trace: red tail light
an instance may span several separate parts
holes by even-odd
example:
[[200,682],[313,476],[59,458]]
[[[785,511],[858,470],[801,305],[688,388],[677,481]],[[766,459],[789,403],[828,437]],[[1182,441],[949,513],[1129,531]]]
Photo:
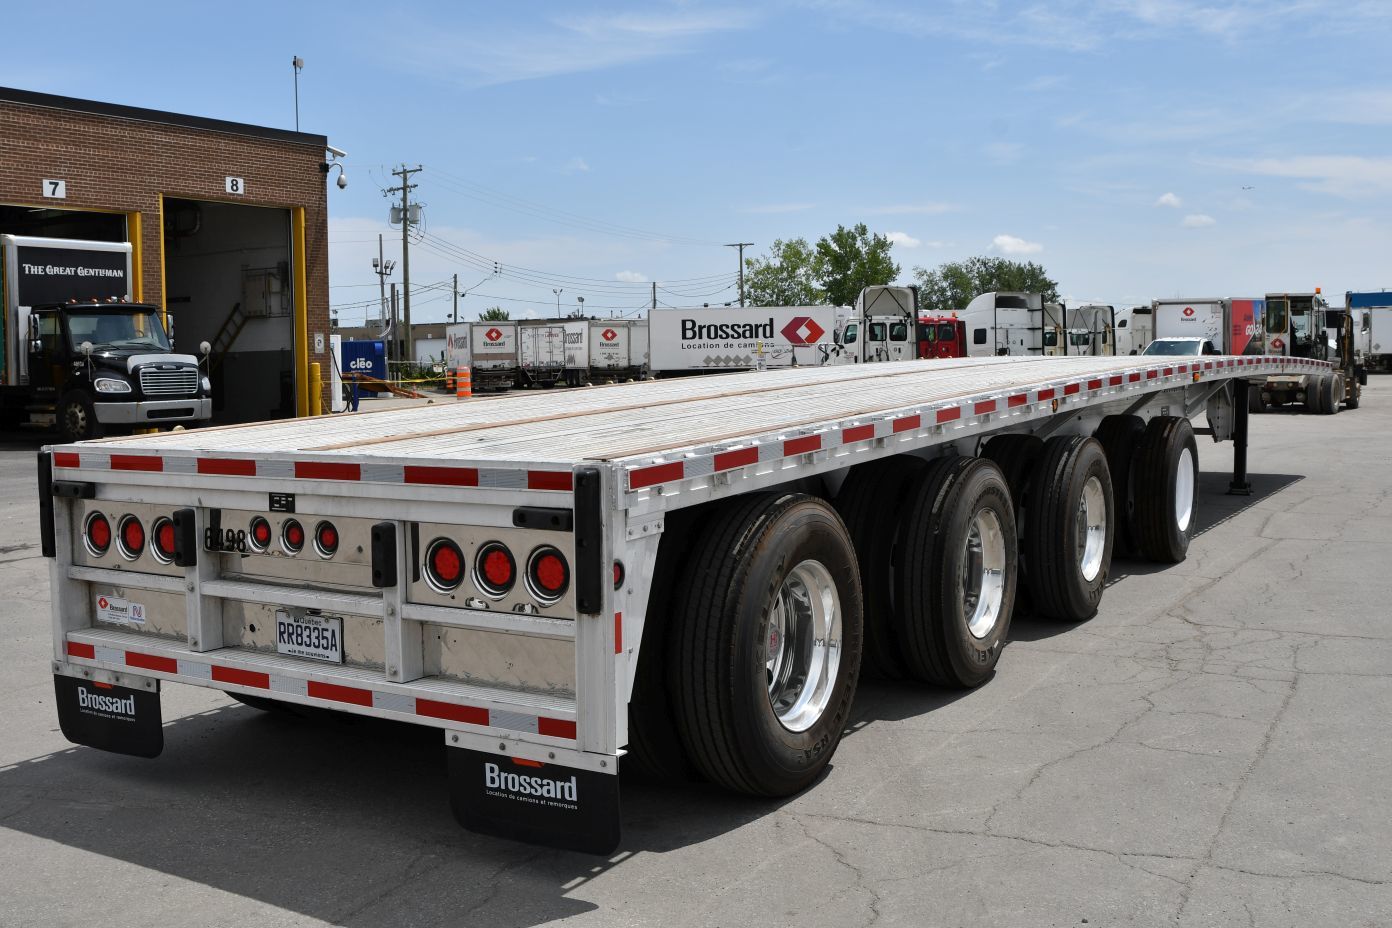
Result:
[[337,551],[339,544],[339,534],[336,528],[331,522],[321,520],[316,527],[315,534],[315,545],[317,553],[326,558],[331,558]]
[[263,551],[271,544],[273,533],[270,524],[264,517],[258,516],[251,519],[249,537],[253,548]]
[[90,553],[98,557],[103,556],[109,549],[112,539],[112,533],[110,524],[106,517],[100,512],[94,512],[88,516],[84,531],[86,544]]
[[175,551],[175,533],[172,521],[166,517],[159,517],[152,526],[152,552],[159,563],[168,564],[173,563]]
[[475,582],[481,591],[490,596],[499,597],[506,595],[515,585],[516,577],[516,562],[509,549],[500,542],[488,542],[479,547],[475,561]]
[[554,547],[544,546],[534,550],[529,558],[527,572],[529,589],[537,599],[545,604],[554,603],[562,597],[568,588],[569,582],[569,567],[563,555]]
[[138,559],[144,551],[146,541],[145,530],[139,519],[132,515],[125,515],[119,523],[119,532],[118,545],[123,556],[130,560]]
[[625,569],[623,563],[616,559],[613,563],[613,579],[615,591],[621,589],[625,578]]
[[299,553],[303,548],[305,540],[305,533],[302,525],[297,520],[289,519],[282,524],[281,535],[282,544],[289,553]]
[[439,592],[448,593],[458,588],[463,579],[466,563],[460,547],[451,540],[441,538],[433,541],[428,547],[425,560],[425,576],[429,585]]

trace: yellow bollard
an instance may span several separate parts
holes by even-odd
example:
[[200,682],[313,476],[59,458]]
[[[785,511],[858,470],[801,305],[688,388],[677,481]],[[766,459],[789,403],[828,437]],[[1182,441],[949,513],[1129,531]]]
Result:
[[310,362],[309,367],[309,416],[322,416],[322,397],[321,362]]
[[470,368],[466,365],[460,365],[456,381],[456,399],[464,399],[472,396],[472,389]]

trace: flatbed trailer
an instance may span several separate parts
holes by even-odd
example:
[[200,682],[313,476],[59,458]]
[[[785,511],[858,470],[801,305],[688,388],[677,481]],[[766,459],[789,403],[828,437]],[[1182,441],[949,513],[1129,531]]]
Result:
[[44,553],[51,558],[54,677],[61,728],[72,742],[151,758],[162,750],[159,687],[167,681],[216,688],[256,707],[314,706],[431,726],[444,732],[453,812],[471,830],[604,854],[618,845],[620,759],[664,776],[692,772],[746,794],[787,795],[811,784],[838,746],[861,668],[959,688],[986,682],[1006,642],[1018,582],[1042,613],[1079,622],[1095,613],[1113,552],[1124,547],[1158,561],[1182,560],[1193,531],[1198,465],[1190,417],[1206,410],[1214,439],[1238,442],[1233,491],[1245,491],[1247,382],[1328,365],[1302,358],[1250,356],[1184,359],[987,357],[756,372],[539,395],[518,394],[429,407],[48,446],[38,455]]

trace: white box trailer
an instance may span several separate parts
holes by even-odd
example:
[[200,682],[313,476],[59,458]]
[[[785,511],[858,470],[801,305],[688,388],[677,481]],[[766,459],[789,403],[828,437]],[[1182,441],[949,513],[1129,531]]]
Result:
[[1158,563],[1182,560],[1196,526],[1198,446],[1188,418],[1206,410],[1214,440],[1235,440],[1234,492],[1246,490],[1246,383],[1279,372],[1328,370],[1315,360],[1281,357],[1111,358],[996,357],[774,370],[320,418],[44,447],[39,457],[42,551],[50,560],[54,686],[61,730],[74,743],[151,758],[163,749],[159,687],[172,682],[213,688],[254,706],[310,705],[437,728],[447,749],[452,809],[468,829],[605,854],[620,843],[619,764],[633,762],[659,772],[688,764],[725,788],[765,796],[789,795],[815,783],[848,726],[861,664],[945,687],[970,688],[988,681],[1008,636],[1021,557],[1037,611],[1076,622],[1094,614],[1120,545]]
[[1392,371],[1392,292],[1386,291],[1351,292],[1346,293],[1345,307],[1352,311],[1357,311],[1355,337],[1363,353],[1365,364],[1369,370]]
[[518,325],[518,337],[520,348],[517,382],[518,386],[532,386],[551,387],[561,379],[566,366],[566,329],[563,323],[539,322],[525,322]]
[[608,320],[590,319],[568,322],[565,327],[566,339],[565,364],[567,381],[573,385],[584,383],[611,383],[639,378],[646,372],[646,323],[638,323],[631,320]]
[[837,325],[837,308],[829,306],[751,307],[738,308],[654,309],[648,313],[649,370],[656,375],[822,365],[826,361]]
[[513,386],[517,378],[520,360],[518,323],[507,321],[481,321],[470,323],[469,342],[473,390],[505,390]]

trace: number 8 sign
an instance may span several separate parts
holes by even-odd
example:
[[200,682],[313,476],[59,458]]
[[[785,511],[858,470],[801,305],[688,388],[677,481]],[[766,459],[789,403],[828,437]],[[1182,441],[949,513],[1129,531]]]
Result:
[[228,176],[225,179],[225,189],[227,194],[241,195],[245,193],[245,183],[244,178]]

